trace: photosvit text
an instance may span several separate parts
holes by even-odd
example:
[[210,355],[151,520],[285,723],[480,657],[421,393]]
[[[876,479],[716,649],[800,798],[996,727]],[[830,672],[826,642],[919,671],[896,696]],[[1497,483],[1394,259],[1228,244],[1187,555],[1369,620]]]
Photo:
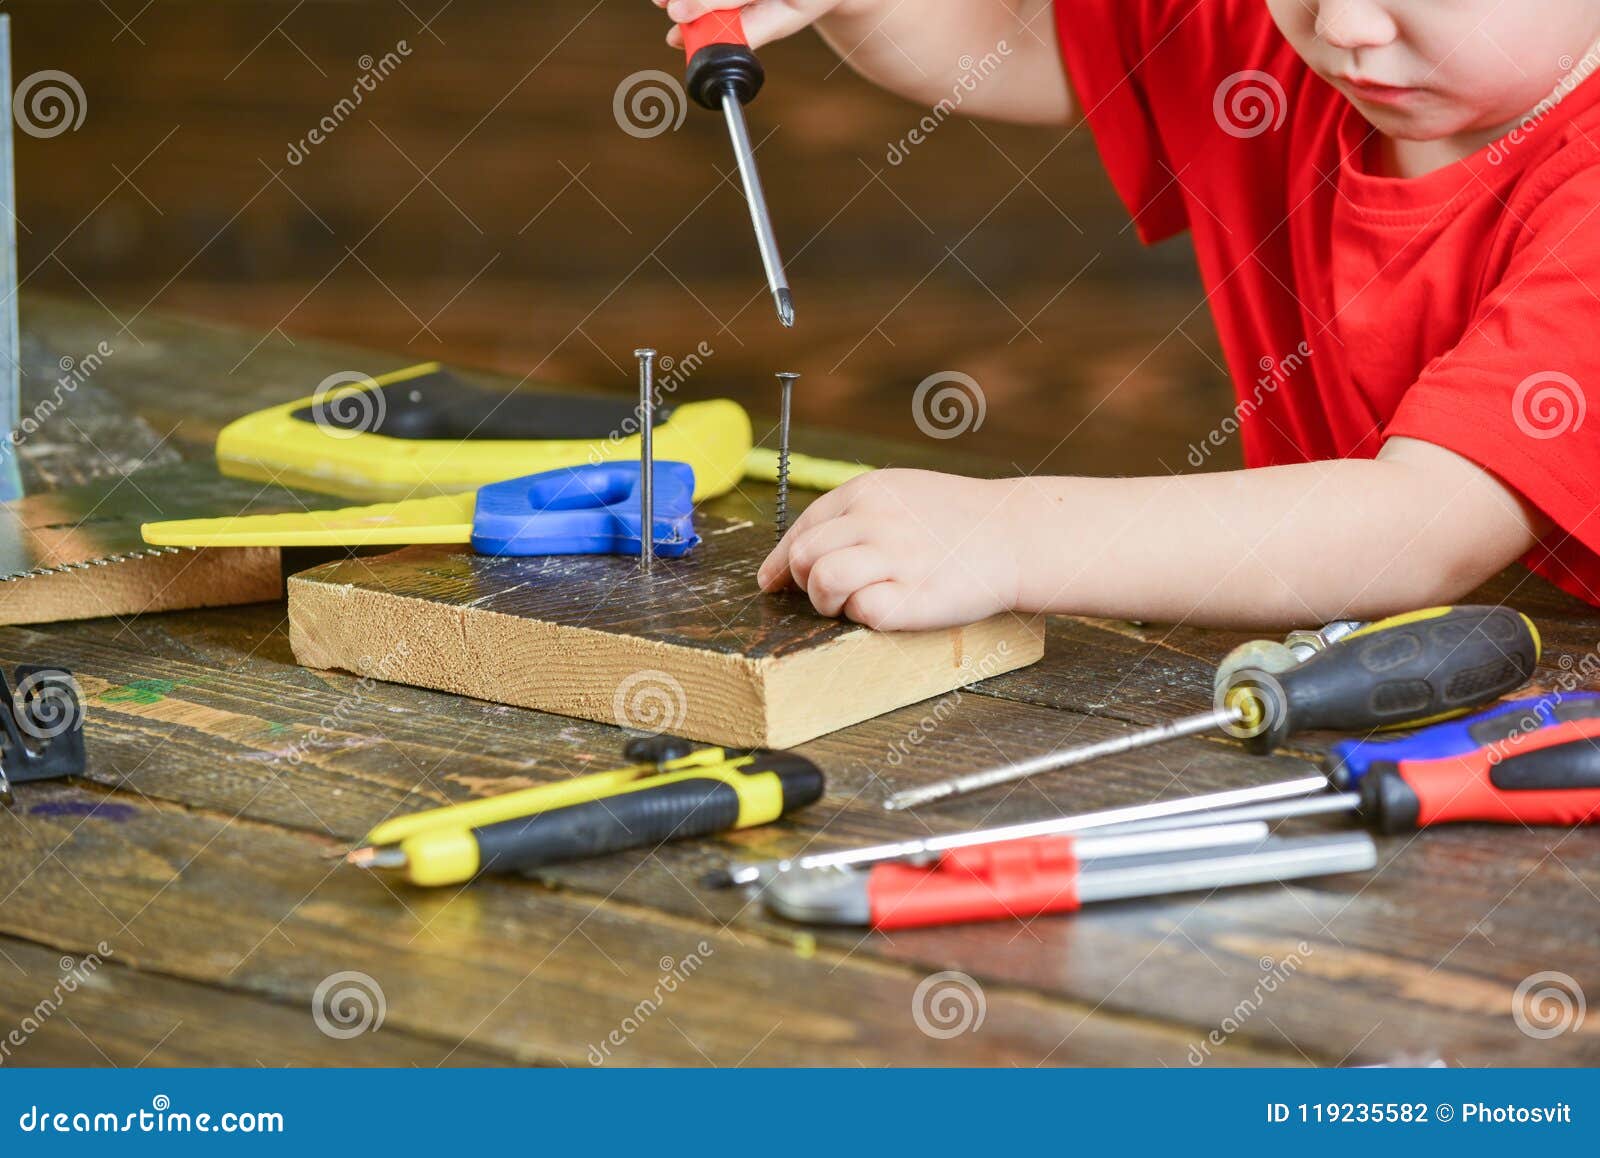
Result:
[[1272,1124],[1461,1124],[1465,1125],[1532,1124],[1568,1124],[1572,1123],[1571,1106],[1564,1102],[1544,1106],[1494,1105],[1478,1102],[1428,1104],[1424,1102],[1366,1102],[1304,1103],[1293,1105],[1269,1101],[1266,1105],[1266,1121]]

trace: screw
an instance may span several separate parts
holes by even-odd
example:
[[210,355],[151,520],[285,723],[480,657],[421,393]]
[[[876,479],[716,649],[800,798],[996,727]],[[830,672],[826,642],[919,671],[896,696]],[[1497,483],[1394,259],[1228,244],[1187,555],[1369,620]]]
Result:
[[651,573],[654,553],[653,498],[653,373],[656,350],[649,348],[639,348],[634,352],[639,364],[639,392],[640,457],[641,471],[640,488],[641,522],[640,570],[647,576]]
[[794,372],[778,372],[776,376],[781,384],[776,514],[776,537],[781,540],[788,529],[788,481],[790,461],[790,416],[793,385],[800,375]]

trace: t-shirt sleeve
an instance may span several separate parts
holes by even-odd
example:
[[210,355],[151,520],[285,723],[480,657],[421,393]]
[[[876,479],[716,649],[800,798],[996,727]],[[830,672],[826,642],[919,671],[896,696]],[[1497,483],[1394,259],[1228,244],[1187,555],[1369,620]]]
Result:
[[1054,0],[1055,25],[1065,68],[1103,163],[1142,240],[1149,244],[1186,230],[1196,209],[1212,217],[1245,178],[1256,182],[1255,192],[1283,181],[1288,133],[1282,129],[1306,70],[1278,32],[1261,0]]
[[[1555,530],[1523,561],[1571,591],[1600,602],[1600,592],[1576,592],[1577,573],[1594,574],[1593,556],[1600,553],[1600,414],[1590,413],[1600,382],[1592,352],[1600,322],[1600,286],[1592,272],[1600,268],[1600,171],[1590,168],[1547,195],[1532,215],[1501,280],[1487,295],[1459,345],[1430,363],[1403,397],[1383,436],[1416,438],[1446,448],[1491,471],[1555,523]],[[1587,566],[1572,566],[1587,554]]]

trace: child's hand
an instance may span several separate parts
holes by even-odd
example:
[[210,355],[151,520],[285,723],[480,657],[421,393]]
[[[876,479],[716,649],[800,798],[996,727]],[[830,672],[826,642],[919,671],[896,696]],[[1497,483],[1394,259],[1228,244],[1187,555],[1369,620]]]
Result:
[[758,47],[768,42],[792,35],[839,8],[848,6],[853,0],[653,0],[657,7],[663,8],[675,23],[667,38],[668,45],[683,48],[682,32],[676,25],[691,22],[714,10],[741,9],[745,33],[752,47]]
[[1022,540],[1013,498],[1027,480],[981,480],[916,470],[882,470],[863,475],[820,497],[802,514],[760,568],[757,580],[765,591],[776,591],[791,581],[804,591],[820,614],[847,617],[872,628],[896,630],[938,628],[975,622],[1016,606],[1019,588],[1018,554]]

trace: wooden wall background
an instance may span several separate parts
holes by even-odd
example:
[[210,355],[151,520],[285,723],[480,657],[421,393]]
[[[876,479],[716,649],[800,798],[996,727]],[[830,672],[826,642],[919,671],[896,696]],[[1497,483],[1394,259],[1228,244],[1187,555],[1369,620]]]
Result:
[[[788,256],[801,324],[785,334],[772,318],[720,119],[691,107],[680,129],[646,140],[625,134],[612,114],[618,83],[643,68],[680,73],[681,59],[661,43],[665,18],[644,0],[152,0],[11,0],[17,78],[61,69],[82,85],[87,110],[77,131],[18,139],[21,266],[26,287],[97,299],[111,328],[133,331],[150,311],[180,311],[272,331],[274,343],[309,334],[603,387],[626,389],[637,344],[679,356],[706,342],[716,353],[683,389],[687,396],[732,395],[770,414],[775,368],[804,372],[796,404],[799,422],[915,439],[910,393],[928,373],[960,370],[983,385],[988,414],[962,447],[1028,469],[1134,472],[1185,468],[1185,452],[1226,414],[1231,398],[1185,243],[1142,252],[1094,157],[1089,134],[946,122],[896,166],[886,156],[927,111],[869,88],[808,35],[763,51],[770,83],[750,113],[779,235]],[[285,156],[378,59],[404,41],[411,53],[326,140],[295,166]],[[213,367],[219,390],[239,367]]]

